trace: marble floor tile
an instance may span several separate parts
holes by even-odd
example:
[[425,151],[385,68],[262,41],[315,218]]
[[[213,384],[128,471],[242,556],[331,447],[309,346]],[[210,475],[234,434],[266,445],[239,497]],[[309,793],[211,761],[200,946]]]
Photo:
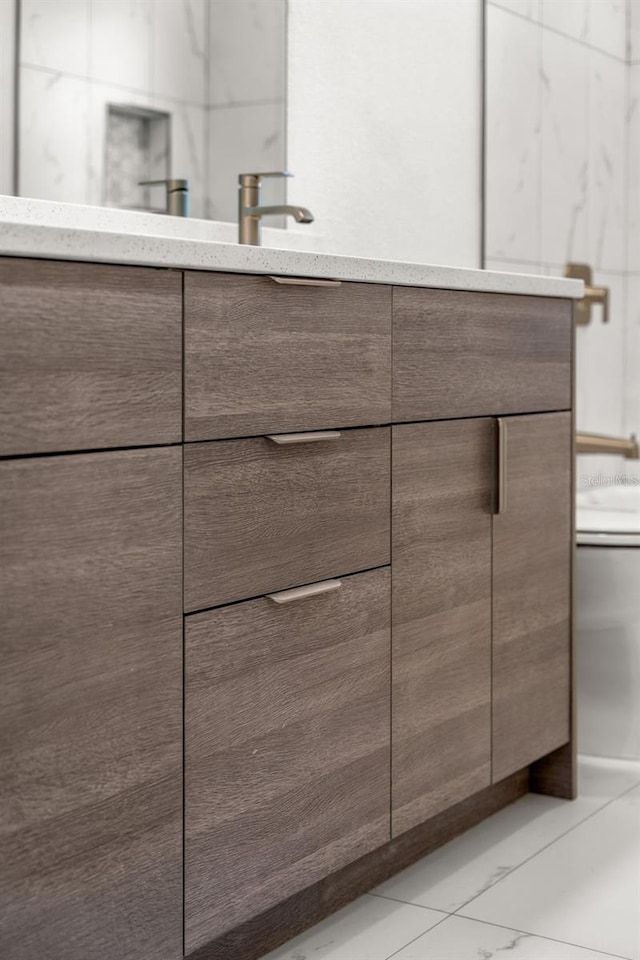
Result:
[[611,960],[611,955],[586,949],[573,945],[535,936],[530,934],[457,916],[451,916],[394,955],[392,960],[480,960],[489,960],[505,952],[511,960]]
[[530,857],[640,781],[640,765],[582,757],[580,769],[580,792],[577,800],[570,802],[539,795],[530,794],[496,814],[375,889],[373,894],[448,912],[453,912],[491,887]]
[[640,902],[640,788],[636,787],[603,808],[465,907],[461,912],[470,918],[511,927],[542,937],[555,939],[634,960],[640,958],[640,926],[638,922],[638,906]]
[[365,895],[267,956],[262,960],[385,960],[411,941],[444,919],[442,913],[404,904],[400,904]]

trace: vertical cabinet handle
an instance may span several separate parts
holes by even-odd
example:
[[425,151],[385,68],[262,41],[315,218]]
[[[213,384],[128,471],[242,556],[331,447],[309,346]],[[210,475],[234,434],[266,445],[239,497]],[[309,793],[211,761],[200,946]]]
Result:
[[277,604],[284,604],[335,591],[339,589],[342,585],[340,580],[335,579],[318,582],[272,594],[266,595],[266,598]]
[[507,421],[503,418],[497,418],[496,422],[497,426],[497,445],[496,468],[496,486],[495,509],[495,514],[501,514],[505,512],[507,507]]

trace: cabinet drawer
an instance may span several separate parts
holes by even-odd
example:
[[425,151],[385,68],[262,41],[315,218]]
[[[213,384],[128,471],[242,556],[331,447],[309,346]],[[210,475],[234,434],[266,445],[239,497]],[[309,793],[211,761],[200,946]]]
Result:
[[572,307],[570,302],[546,298],[394,287],[393,300],[393,422],[567,409],[572,405],[571,384]]
[[181,275],[175,272],[142,268],[5,258],[0,259],[0,405],[3,413],[0,428],[0,455],[79,450],[177,442],[181,440]]
[[266,276],[250,276],[198,273],[185,274],[185,435],[188,441],[247,436],[269,433],[386,423],[390,422],[391,312],[391,287],[371,284],[344,283],[334,286],[282,284]]
[[185,488],[185,610],[195,610],[389,563],[390,539],[390,428],[342,431],[335,439],[279,445],[265,437],[187,445],[184,450]]
[[185,929],[187,953],[322,878],[389,840],[389,646],[390,577],[388,568],[344,578],[338,590],[280,605],[265,597],[186,617],[185,730]]

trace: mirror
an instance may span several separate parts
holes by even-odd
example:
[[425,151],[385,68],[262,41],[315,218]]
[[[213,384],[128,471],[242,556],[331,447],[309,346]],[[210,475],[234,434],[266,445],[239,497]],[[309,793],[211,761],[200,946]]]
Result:
[[[165,209],[166,193],[164,186],[142,187],[138,182],[176,177],[190,181],[190,216],[225,221],[237,220],[237,179],[239,172],[285,169],[285,51],[287,0],[18,0],[17,195],[32,198],[160,212]],[[285,186],[280,180],[265,181],[264,202],[283,202]]]

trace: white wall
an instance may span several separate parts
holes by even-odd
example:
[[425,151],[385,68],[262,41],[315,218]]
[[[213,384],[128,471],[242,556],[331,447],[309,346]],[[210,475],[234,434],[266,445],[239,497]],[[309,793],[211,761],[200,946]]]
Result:
[[[210,5],[209,138],[209,174],[210,218],[231,222],[237,219],[238,174],[242,172],[262,172],[284,168],[286,151],[285,81],[286,35],[286,0],[214,0]],[[263,203],[282,203],[287,191],[283,180],[264,180],[262,197]],[[270,226],[284,224],[271,218],[266,222]]]
[[[577,415],[578,429],[620,435],[640,430],[638,387],[640,357],[638,276],[633,279],[631,257],[638,263],[637,218],[628,213],[637,203],[640,151],[630,145],[638,140],[639,104],[632,77],[638,68],[630,65],[631,14],[640,4],[632,0],[489,0],[487,11],[487,266],[502,270],[562,275],[567,261],[584,262],[593,265],[595,282],[611,288],[611,323],[604,326],[597,307],[591,325],[577,330]],[[606,468],[609,473],[623,466],[616,461],[580,459],[581,469]]]
[[317,222],[307,229],[321,235],[323,248],[342,254],[480,267],[481,5],[479,0],[289,0],[288,167],[297,177],[289,183],[288,198],[311,208]]
[[15,20],[16,4],[15,0],[0,0],[0,194],[12,194],[14,182],[13,173],[14,145],[14,94]]

